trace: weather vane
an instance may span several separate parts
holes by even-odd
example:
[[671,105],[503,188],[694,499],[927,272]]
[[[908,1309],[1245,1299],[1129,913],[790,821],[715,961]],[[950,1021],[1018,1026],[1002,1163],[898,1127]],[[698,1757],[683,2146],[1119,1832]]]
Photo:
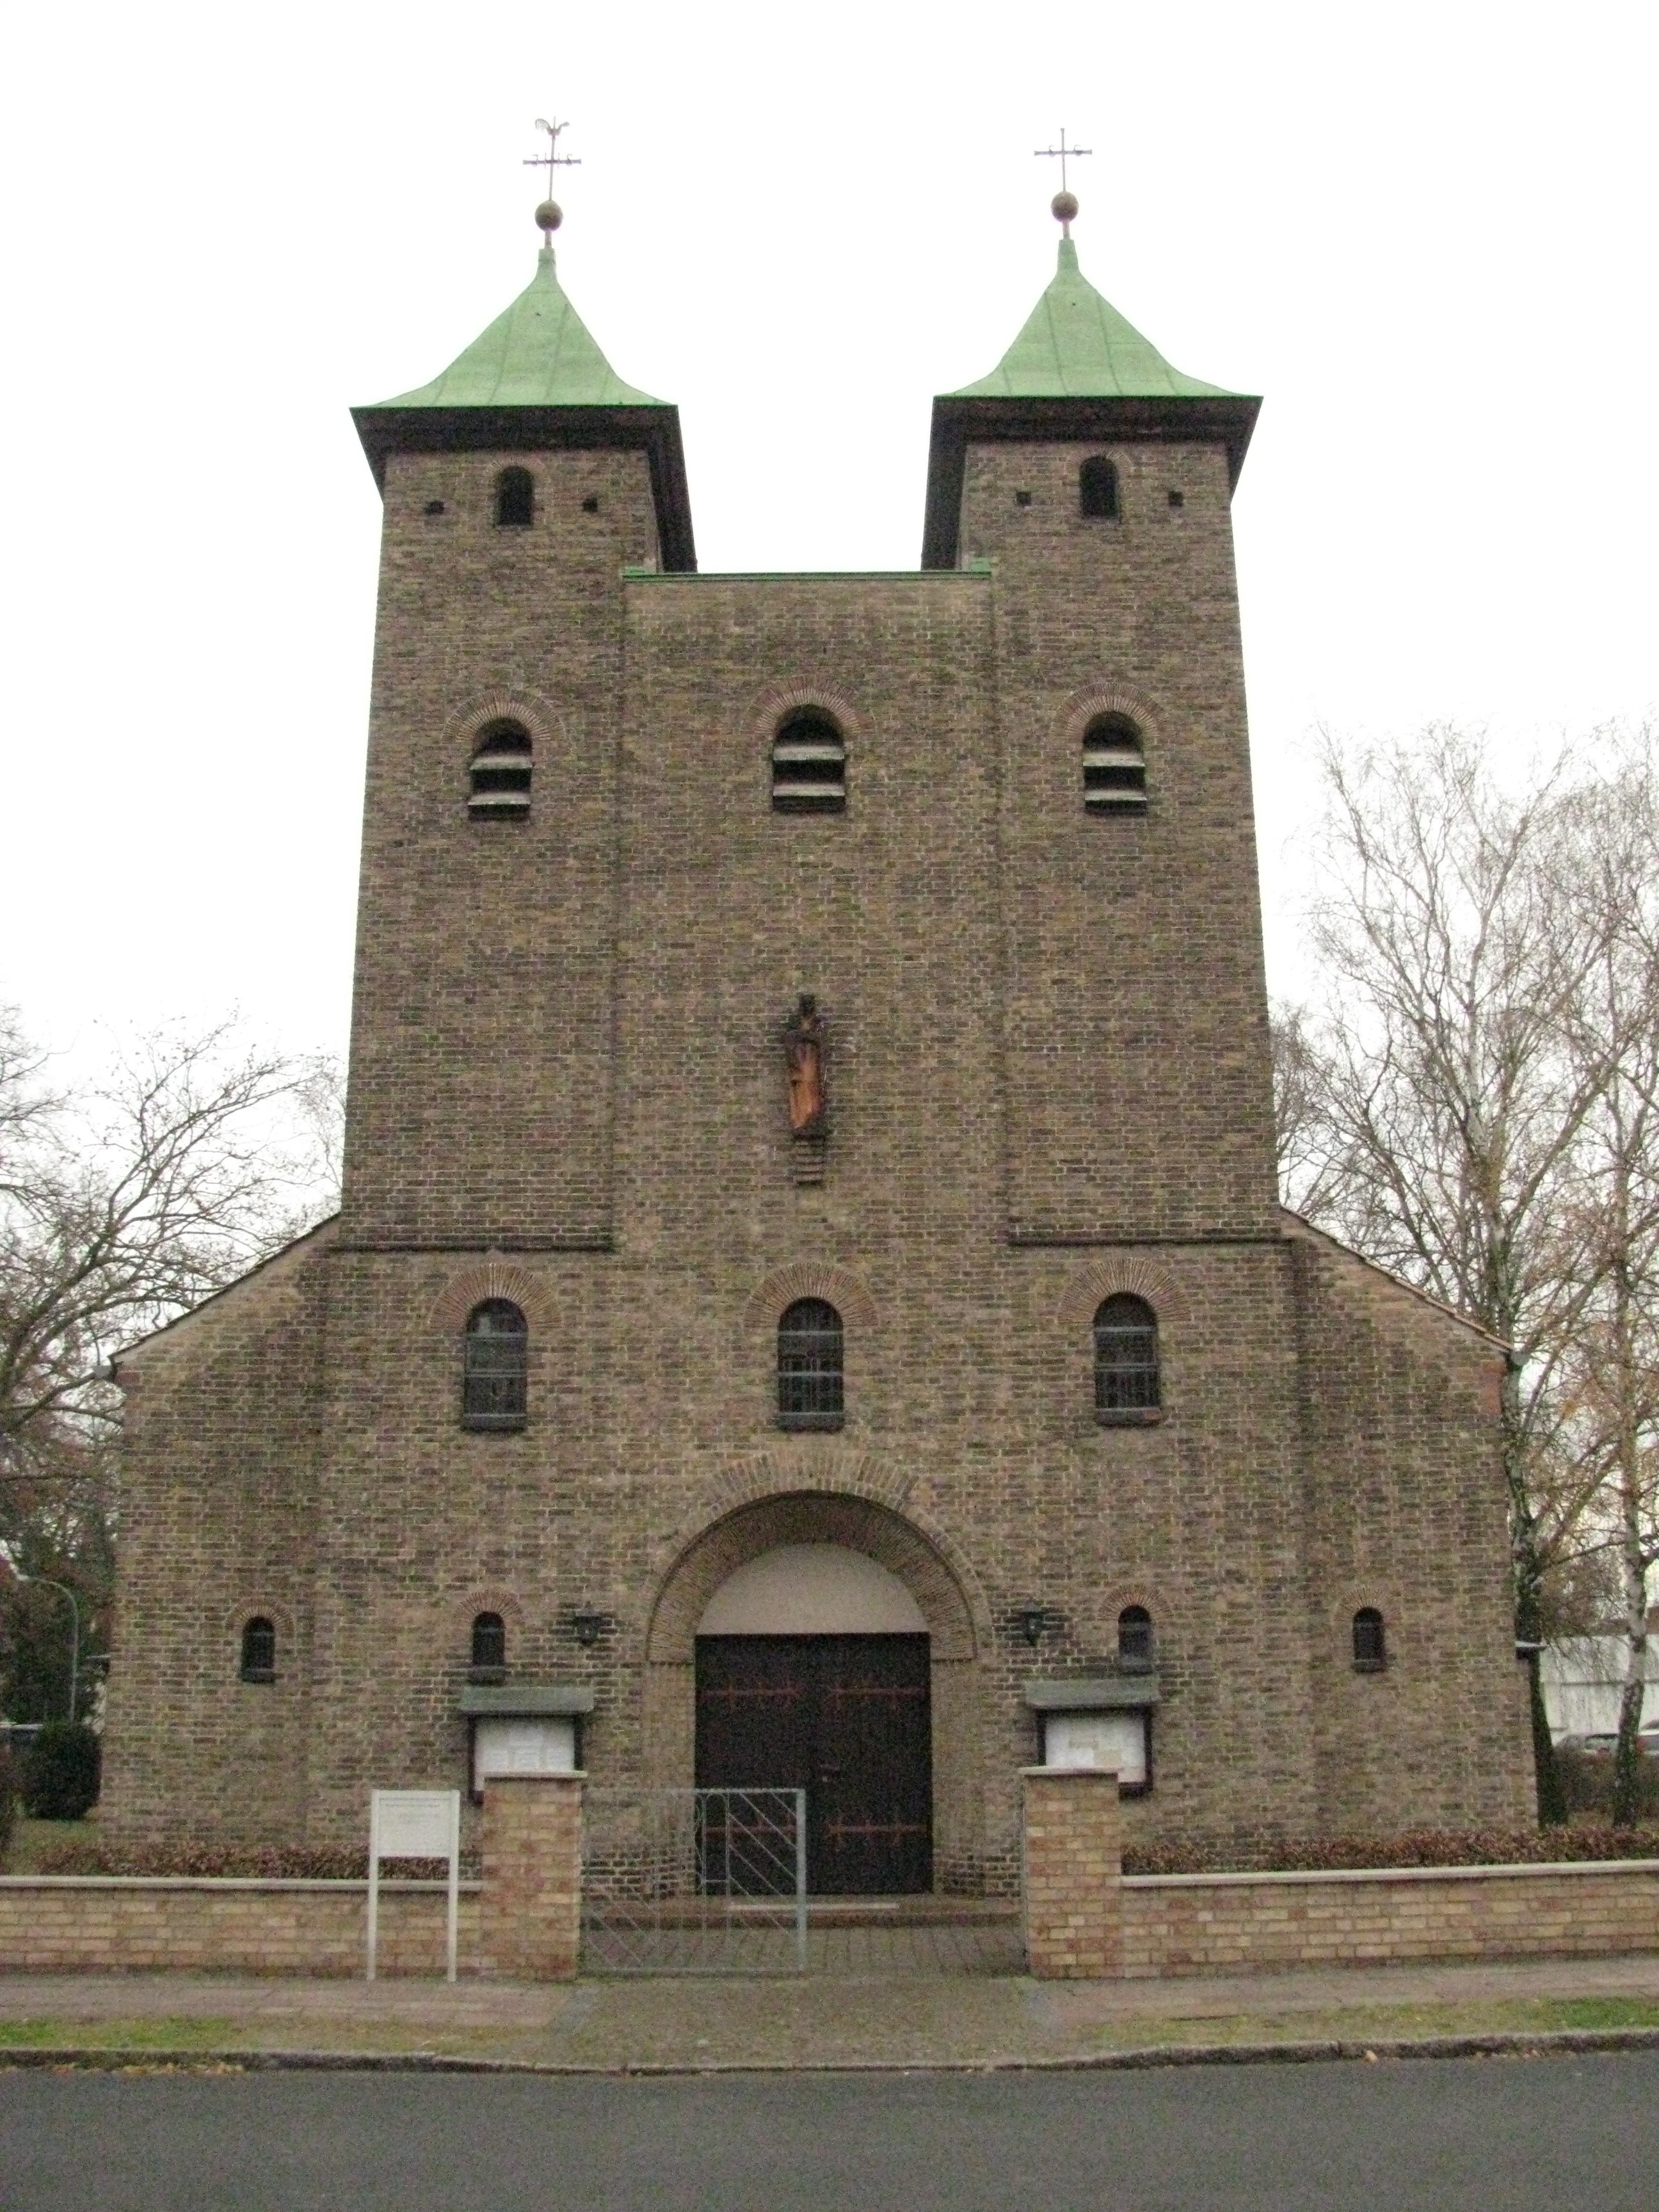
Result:
[[544,233],[544,243],[550,246],[552,232],[558,228],[562,219],[562,210],[552,197],[556,168],[561,166],[581,166],[580,157],[560,156],[557,152],[557,140],[568,126],[568,123],[537,118],[535,127],[548,135],[549,145],[547,154],[527,158],[522,165],[546,168],[548,173],[547,196],[536,210],[536,222]]
[[1078,213],[1078,201],[1068,187],[1066,164],[1070,159],[1091,156],[1093,149],[1066,145],[1065,129],[1060,131],[1060,146],[1034,150],[1034,158],[1058,158],[1061,163],[1061,189],[1051,204],[1054,214],[1061,223],[1063,235],[1069,239],[1071,221]]

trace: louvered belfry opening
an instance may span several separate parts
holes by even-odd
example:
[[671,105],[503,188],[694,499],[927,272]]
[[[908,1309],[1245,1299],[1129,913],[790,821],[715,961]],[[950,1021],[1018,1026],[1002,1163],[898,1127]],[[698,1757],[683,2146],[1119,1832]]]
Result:
[[1147,805],[1146,762],[1140,730],[1130,717],[1119,712],[1097,715],[1088,725],[1083,740],[1084,805],[1091,814],[1145,811]]
[[837,1309],[823,1299],[805,1298],[791,1303],[780,1319],[777,1341],[778,1424],[790,1429],[841,1428],[844,1419],[842,1322]]
[[847,748],[841,731],[834,718],[823,709],[805,708],[791,714],[779,726],[772,748],[772,804],[775,811],[798,813],[826,813],[844,811],[847,801]]
[[504,1299],[489,1299],[475,1307],[466,1323],[464,1355],[462,1425],[471,1430],[516,1430],[525,1427],[527,1413],[528,1340],[526,1316],[517,1305]]
[[469,814],[475,818],[509,818],[526,815],[530,808],[533,747],[529,732],[520,723],[505,720],[489,723],[481,731],[470,768]]

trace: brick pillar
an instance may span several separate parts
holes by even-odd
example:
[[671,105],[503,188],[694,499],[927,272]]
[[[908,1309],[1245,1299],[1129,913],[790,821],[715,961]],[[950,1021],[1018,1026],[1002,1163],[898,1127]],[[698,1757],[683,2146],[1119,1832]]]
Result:
[[484,1972],[521,1979],[564,1979],[576,1975],[580,1948],[582,1774],[491,1777],[486,1784],[482,1827],[483,1878],[481,1948]]
[[1114,1769],[1024,1769],[1022,1778],[1022,1899],[1027,1971],[1038,1978],[1113,1978],[1121,1972],[1121,1824],[1118,1775]]

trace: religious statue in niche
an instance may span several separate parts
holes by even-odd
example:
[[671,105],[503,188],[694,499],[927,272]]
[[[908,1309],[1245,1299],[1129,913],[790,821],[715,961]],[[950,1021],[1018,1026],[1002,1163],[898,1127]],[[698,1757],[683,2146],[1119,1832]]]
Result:
[[824,1073],[825,1029],[814,994],[802,994],[783,1030],[791,1134],[798,1138],[821,1138],[825,1131],[826,1100]]

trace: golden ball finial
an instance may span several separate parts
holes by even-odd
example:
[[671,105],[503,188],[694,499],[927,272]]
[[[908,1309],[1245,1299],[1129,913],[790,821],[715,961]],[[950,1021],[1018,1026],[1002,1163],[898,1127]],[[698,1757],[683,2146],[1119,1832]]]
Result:
[[544,234],[544,242],[550,243],[551,234],[561,226],[562,220],[562,210],[556,202],[550,198],[538,204],[535,213],[535,222]]
[[1079,214],[1079,202],[1076,196],[1068,190],[1063,190],[1054,197],[1051,205],[1053,216],[1064,225],[1068,225]]

